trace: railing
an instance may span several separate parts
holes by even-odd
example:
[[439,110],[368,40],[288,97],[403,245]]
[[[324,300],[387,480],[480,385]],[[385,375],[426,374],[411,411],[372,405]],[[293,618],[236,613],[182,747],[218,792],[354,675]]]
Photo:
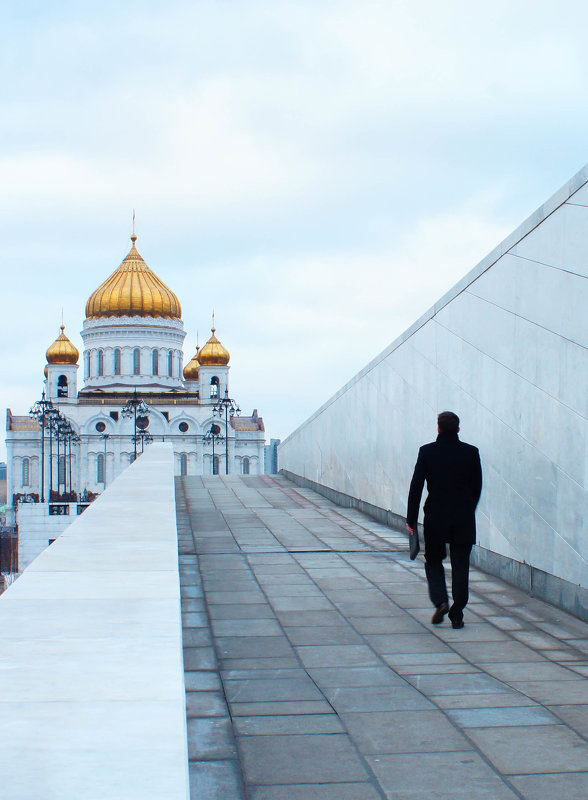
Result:
[[57,504],[53,503],[48,505],[48,512],[50,516],[56,516],[69,515],[70,511],[69,504]]

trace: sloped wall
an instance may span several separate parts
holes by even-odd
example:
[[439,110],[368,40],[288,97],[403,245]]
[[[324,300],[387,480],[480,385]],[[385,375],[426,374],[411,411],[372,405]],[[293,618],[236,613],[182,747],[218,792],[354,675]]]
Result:
[[462,419],[461,438],[480,447],[484,473],[484,489],[478,513],[478,541],[481,549],[506,559],[525,564],[576,587],[588,587],[587,484],[588,348],[588,166],[583,169],[409,330],[364,369],[280,445],[280,469],[404,516],[409,484],[419,445],[436,438],[436,413],[453,409]]

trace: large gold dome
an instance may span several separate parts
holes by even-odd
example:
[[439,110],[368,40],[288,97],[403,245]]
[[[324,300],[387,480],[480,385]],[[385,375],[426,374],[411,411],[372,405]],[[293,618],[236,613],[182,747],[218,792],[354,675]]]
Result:
[[213,326],[211,337],[198,353],[198,360],[201,366],[226,366],[229,362],[230,358],[230,354],[217,338],[215,335],[215,329]]
[[86,305],[86,318],[133,316],[148,317],[159,317],[177,319],[181,319],[181,306],[177,297],[146,264],[136,248],[137,237],[133,233],[131,237],[132,248],[121,264],[114,272],[90,297]]
[[79,352],[64,332],[65,326],[61,324],[61,333],[55,341],[46,352],[47,364],[78,364]]

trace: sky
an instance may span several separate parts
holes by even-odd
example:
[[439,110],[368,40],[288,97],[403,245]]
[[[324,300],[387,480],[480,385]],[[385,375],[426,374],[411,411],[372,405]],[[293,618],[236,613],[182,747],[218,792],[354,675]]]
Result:
[[63,315],[67,333],[80,350],[85,301],[127,255],[135,208],[139,249],[148,264],[180,298],[186,332],[185,364],[209,335],[213,308],[218,336],[231,353],[231,394],[248,415],[256,407],[264,418],[268,438],[285,438],[416,319],[587,162],[588,5],[584,2],[420,0],[190,0],[93,2],[22,0],[0,4],[0,263],[2,282],[0,325],[0,406],[22,415],[41,394],[45,351],[57,336]]

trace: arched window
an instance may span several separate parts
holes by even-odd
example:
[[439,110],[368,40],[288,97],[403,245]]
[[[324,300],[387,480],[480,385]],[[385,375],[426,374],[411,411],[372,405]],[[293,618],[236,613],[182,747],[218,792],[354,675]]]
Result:
[[212,474],[214,475],[218,475],[219,473],[219,456],[215,455],[213,458],[212,467]]
[[91,356],[89,352],[88,351],[85,355],[85,368],[86,378],[89,378],[91,375]]
[[140,349],[136,347],[133,351],[133,375],[140,375]]
[[114,351],[114,375],[121,375],[121,351],[118,347]]
[[103,376],[104,374],[104,353],[102,349],[98,350],[98,376]]
[[159,374],[159,353],[157,349],[153,349],[152,354],[152,374],[155,376]]
[[97,457],[97,482],[101,483],[105,483],[105,463],[104,454],[100,453]]
[[24,458],[22,462],[22,486],[30,486],[30,462],[29,458]]
[[168,375],[169,377],[173,377],[173,352],[171,349],[168,353]]
[[215,376],[211,378],[210,387],[210,398],[218,398],[219,394],[219,384],[220,386],[219,377]]
[[58,377],[57,390],[57,397],[68,397],[68,380],[65,375],[61,375]]
[[66,479],[66,460],[65,455],[60,455],[59,459],[58,470],[58,486],[63,485],[65,489]]
[[250,463],[249,458],[246,457],[242,459],[242,474],[245,475],[249,475],[250,473]]
[[184,453],[180,455],[180,475],[182,476],[186,476],[188,472],[188,462],[187,455]]

